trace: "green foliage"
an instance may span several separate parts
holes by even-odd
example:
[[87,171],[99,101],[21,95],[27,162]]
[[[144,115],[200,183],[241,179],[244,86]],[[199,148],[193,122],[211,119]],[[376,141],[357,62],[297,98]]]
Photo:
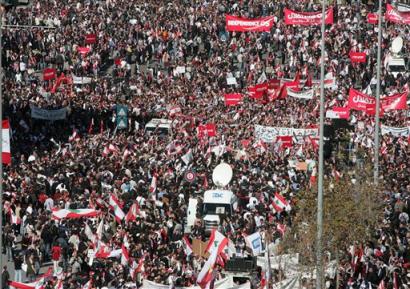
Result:
[[[347,172],[338,180],[328,178],[324,180],[324,197],[323,202],[324,206],[323,217],[323,250],[333,254],[338,251],[344,251],[353,244],[365,242],[371,238],[382,210],[380,205],[381,203],[379,190],[372,184],[367,181],[372,179],[368,169],[365,168],[354,174],[349,175]],[[313,189],[306,189],[298,195],[297,211],[291,231],[287,234],[283,243],[283,249],[288,252],[299,253],[301,257],[301,261],[306,265],[314,264],[315,260],[315,254],[317,227],[317,187]],[[356,180],[355,184],[352,182],[352,178]]]

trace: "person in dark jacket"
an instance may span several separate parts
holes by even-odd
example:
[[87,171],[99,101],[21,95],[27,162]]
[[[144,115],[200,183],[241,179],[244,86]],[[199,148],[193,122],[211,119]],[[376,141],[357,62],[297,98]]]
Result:
[[9,273],[7,269],[7,266],[5,266],[3,267],[2,276],[2,288],[4,289],[8,289],[9,287],[9,283],[10,277]]

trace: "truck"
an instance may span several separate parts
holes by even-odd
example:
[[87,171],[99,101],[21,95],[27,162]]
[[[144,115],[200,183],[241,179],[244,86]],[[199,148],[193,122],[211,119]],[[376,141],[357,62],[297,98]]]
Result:
[[217,189],[215,190],[209,190],[204,192],[203,202],[202,209],[202,214],[205,228],[205,232],[209,234],[212,230],[217,228],[221,222],[221,216],[231,216],[236,209],[238,205],[238,201],[236,195],[232,191],[228,190]]

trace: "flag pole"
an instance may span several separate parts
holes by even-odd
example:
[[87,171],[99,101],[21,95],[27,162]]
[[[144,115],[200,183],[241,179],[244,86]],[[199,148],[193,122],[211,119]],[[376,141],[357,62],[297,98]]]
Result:
[[318,183],[317,211],[317,236],[316,259],[317,264],[316,265],[316,289],[323,289],[322,278],[323,265],[322,262],[322,246],[323,224],[323,187],[324,151],[324,74],[325,66],[324,68],[325,56],[325,28],[326,6],[326,0],[322,0],[322,8],[321,31],[321,62],[320,85],[320,116],[319,139],[319,160]]
[[374,151],[374,184],[378,186],[379,172],[379,145],[380,115],[380,89],[381,59],[382,25],[382,0],[379,0],[378,21],[378,37],[377,60],[377,73],[376,96],[376,101],[375,124],[375,129],[374,140],[375,144]]

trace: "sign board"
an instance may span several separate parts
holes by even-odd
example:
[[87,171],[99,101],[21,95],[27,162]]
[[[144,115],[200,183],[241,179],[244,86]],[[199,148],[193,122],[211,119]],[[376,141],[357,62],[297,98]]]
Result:
[[124,105],[116,105],[116,124],[118,129],[126,129],[128,126],[128,107]]

